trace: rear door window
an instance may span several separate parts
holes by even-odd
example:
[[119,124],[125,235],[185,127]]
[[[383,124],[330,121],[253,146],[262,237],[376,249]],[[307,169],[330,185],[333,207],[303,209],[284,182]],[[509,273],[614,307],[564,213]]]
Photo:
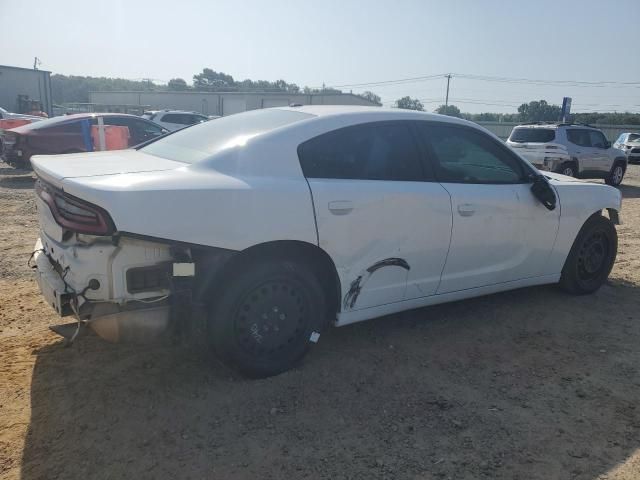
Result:
[[520,127],[514,129],[510,136],[509,140],[516,143],[545,143],[552,142],[555,138],[555,129],[533,128],[524,128]]
[[129,130],[130,139],[129,146],[134,146],[156,137],[162,135],[162,127],[138,118],[130,117],[106,116],[104,120],[105,125],[111,125],[126,126]]
[[403,181],[424,181],[421,163],[421,153],[407,122],[386,122],[384,123],[372,123],[343,128],[319,136],[305,142],[298,147],[298,154],[304,175],[309,178]]
[[587,147],[591,147],[591,142],[589,132],[589,130],[583,129],[567,129],[567,137],[568,141],[575,145],[580,146]]

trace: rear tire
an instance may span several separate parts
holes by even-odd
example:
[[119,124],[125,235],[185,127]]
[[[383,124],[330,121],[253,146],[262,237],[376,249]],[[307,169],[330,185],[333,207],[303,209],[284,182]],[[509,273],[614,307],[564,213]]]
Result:
[[606,280],[614,264],[617,252],[618,239],[616,230],[612,222],[607,218],[598,214],[589,218],[585,223],[578,234],[563,267],[560,282],[561,288],[570,293],[580,295],[592,293],[599,289]]
[[621,162],[617,162],[612,169],[609,175],[604,181],[609,185],[617,187],[621,184],[625,174],[626,170],[625,165]]
[[571,162],[566,162],[561,165],[557,171],[557,173],[572,177],[576,177],[577,173],[576,165]]
[[306,354],[310,346],[310,338],[313,332],[320,332],[326,318],[326,308],[324,291],[314,273],[303,264],[287,260],[270,260],[252,265],[236,274],[214,302],[208,321],[210,341],[218,356],[226,363],[251,377],[266,377],[281,373],[291,368]]

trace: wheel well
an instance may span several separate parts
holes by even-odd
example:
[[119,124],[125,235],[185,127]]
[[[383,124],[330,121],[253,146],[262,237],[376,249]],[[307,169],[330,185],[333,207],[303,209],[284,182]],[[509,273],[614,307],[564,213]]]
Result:
[[618,164],[620,163],[624,164],[623,166],[626,170],[627,165],[627,161],[625,158],[621,157],[616,157],[614,160],[613,164],[612,169]]
[[239,252],[235,252],[230,258],[223,260],[224,266],[216,271],[213,278],[209,277],[207,283],[207,290],[214,289],[218,279],[225,279],[246,268],[251,264],[264,259],[282,259],[292,260],[309,265],[319,280],[325,292],[330,316],[340,310],[341,287],[340,280],[334,263],[330,256],[323,250],[317,246],[303,241],[274,241],[256,245]]

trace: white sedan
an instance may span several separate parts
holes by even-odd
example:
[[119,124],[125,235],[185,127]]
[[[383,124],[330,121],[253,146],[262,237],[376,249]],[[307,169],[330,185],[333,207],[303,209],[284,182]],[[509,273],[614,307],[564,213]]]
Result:
[[211,344],[222,358],[249,375],[264,376],[284,371],[300,359],[328,324],[340,326],[409,309],[534,285],[557,283],[572,294],[595,292],[607,279],[616,257],[621,192],[612,187],[539,172],[490,133],[475,124],[460,119],[405,110],[340,106],[305,106],[251,111],[190,127],[133,150],[31,158],[36,175],[41,233],[34,253],[38,282],[45,298],[61,315],[75,315],[78,334],[86,324],[110,340],[146,340],[165,330],[177,331],[204,312]]

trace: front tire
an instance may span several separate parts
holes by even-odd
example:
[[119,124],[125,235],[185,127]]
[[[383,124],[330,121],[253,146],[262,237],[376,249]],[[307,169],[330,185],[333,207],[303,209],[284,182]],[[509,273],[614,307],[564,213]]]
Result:
[[620,162],[615,164],[609,175],[604,181],[609,185],[618,187],[622,182],[626,170],[623,163]]
[[324,292],[316,276],[304,264],[287,260],[269,260],[253,265],[237,273],[215,301],[208,320],[210,341],[219,357],[226,363],[251,377],[265,377],[275,375],[290,369],[308,352],[312,333],[321,331],[326,318],[326,306]]
[[561,288],[570,293],[580,295],[593,293],[601,287],[608,277],[616,258],[618,241],[617,233],[613,224],[610,220],[598,214],[591,217],[585,223],[576,238],[563,268],[560,281]]
[[575,166],[572,162],[564,162],[560,167],[557,171],[557,172],[567,176],[574,177],[576,177],[577,173],[577,170]]

